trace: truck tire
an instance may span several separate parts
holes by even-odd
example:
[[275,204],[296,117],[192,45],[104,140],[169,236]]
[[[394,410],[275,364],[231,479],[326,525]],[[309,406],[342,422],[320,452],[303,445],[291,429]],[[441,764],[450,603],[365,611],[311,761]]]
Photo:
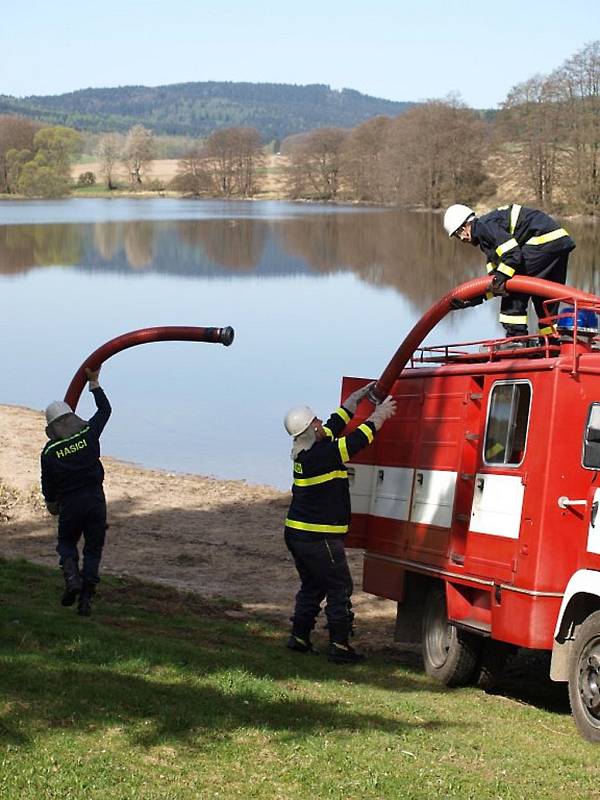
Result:
[[587,617],[578,630],[575,639],[569,672],[568,687],[570,704],[575,723],[582,736],[590,742],[600,742],[600,609]]
[[444,588],[435,588],[427,596],[423,619],[422,653],[426,673],[449,687],[464,686],[472,681],[476,669],[481,642],[480,637],[459,630],[448,623]]

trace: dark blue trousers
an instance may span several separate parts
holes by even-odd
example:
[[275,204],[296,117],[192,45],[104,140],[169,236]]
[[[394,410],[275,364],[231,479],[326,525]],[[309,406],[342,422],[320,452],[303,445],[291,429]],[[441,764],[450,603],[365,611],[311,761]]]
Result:
[[296,595],[293,619],[294,630],[298,635],[307,634],[314,628],[316,618],[320,610],[322,601],[326,599],[325,613],[329,624],[350,625],[353,618],[350,599],[353,589],[353,584],[347,561],[342,537],[334,535],[309,539],[304,535],[287,529],[285,533],[285,542],[293,557],[301,582],[300,589]]
[[73,558],[79,563],[78,543],[83,534],[84,543],[83,550],[83,563],[81,572],[83,580],[92,584],[99,583],[99,568],[105,539],[106,523],[106,503],[103,490],[101,486],[81,490],[67,495],[60,501],[58,527],[58,541],[56,549],[60,557],[60,565],[65,558]]

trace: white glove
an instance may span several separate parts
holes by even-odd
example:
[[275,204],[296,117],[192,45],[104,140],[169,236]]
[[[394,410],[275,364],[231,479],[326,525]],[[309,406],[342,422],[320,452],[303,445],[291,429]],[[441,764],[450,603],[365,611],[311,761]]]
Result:
[[367,395],[372,386],[376,383],[372,381],[349,395],[342,403],[342,406],[352,414],[354,414],[358,405]]
[[396,407],[396,402],[390,394],[387,398],[378,405],[367,420],[368,422],[372,422],[375,426],[376,430],[379,431],[386,420],[390,418],[395,414],[397,406]]

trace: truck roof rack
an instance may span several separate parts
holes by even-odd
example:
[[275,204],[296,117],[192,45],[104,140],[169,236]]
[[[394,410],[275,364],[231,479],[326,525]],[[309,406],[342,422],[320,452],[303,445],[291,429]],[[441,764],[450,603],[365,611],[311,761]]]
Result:
[[[576,355],[582,351],[600,350],[600,334],[588,328],[581,328],[582,312],[591,312],[596,315],[600,315],[600,300],[596,303],[582,303],[573,298],[563,297],[552,300],[544,300],[545,315],[539,319],[541,324],[558,330],[552,335],[531,335],[508,338],[500,338],[431,346],[423,346],[416,349],[412,355],[407,366],[414,368],[436,364],[477,363],[495,362],[501,359],[528,359],[551,358],[572,353],[574,373],[578,365]],[[559,301],[566,305],[555,315],[548,314],[548,306]]]

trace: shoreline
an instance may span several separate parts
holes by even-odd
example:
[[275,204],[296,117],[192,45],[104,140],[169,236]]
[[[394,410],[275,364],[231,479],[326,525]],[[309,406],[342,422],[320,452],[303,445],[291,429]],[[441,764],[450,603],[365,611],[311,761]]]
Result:
[[[138,199],[142,200],[173,199],[193,201],[250,202],[283,202],[302,205],[321,205],[325,207],[341,207],[370,208],[403,212],[430,214],[442,214],[444,209],[402,206],[389,203],[354,200],[327,200],[307,198],[292,198],[274,193],[266,193],[251,197],[194,195],[170,190],[141,190],[131,191],[118,189],[93,192],[77,191],[65,196],[54,198],[34,197],[12,194],[0,194],[0,201],[11,202],[11,201],[26,202],[30,201],[45,202],[97,199]],[[553,215],[561,219],[589,224],[600,224],[600,216],[577,213],[559,214],[553,211]],[[485,213],[496,206],[496,201],[489,204],[476,204],[475,210],[480,214]]]

